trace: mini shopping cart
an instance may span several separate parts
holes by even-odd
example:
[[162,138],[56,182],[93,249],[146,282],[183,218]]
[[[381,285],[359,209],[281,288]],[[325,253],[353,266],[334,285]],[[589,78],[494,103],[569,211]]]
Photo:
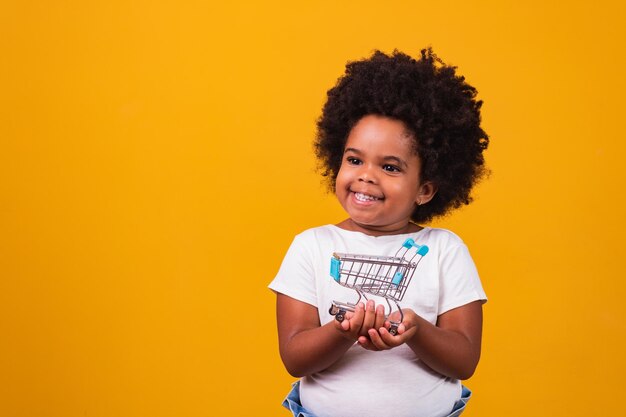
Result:
[[[416,267],[429,250],[426,245],[417,245],[413,239],[408,238],[394,256],[379,256],[332,253],[330,274],[339,285],[356,290],[359,299],[354,303],[333,301],[328,313],[334,316],[336,320],[340,322],[344,320],[346,312],[353,311],[362,298],[368,301],[367,294],[384,298],[389,306],[389,315],[393,311],[392,300],[400,314],[399,322],[391,321],[389,332],[393,335],[397,334],[397,329],[403,319],[403,314],[398,302],[402,300],[414,274]],[[409,253],[412,249],[416,250],[412,255]]]

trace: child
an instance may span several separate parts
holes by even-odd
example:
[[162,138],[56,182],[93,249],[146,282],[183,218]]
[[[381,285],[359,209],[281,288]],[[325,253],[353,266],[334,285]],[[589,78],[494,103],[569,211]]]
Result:
[[[455,73],[455,68],[442,63],[429,48],[416,60],[395,50],[391,56],[377,50],[369,59],[348,63],[345,74],[329,92],[318,126],[316,151],[331,186],[349,218],[337,224],[313,228],[296,236],[270,288],[277,293],[277,314],[280,355],[290,375],[301,377],[283,404],[297,416],[335,417],[392,416],[456,416],[461,413],[471,393],[459,383],[473,374],[481,354],[482,305],[486,300],[475,266],[464,243],[450,231],[417,225],[470,202],[470,189],[485,174],[483,154],[489,139],[480,126],[480,101],[475,100],[476,90]],[[373,297],[361,303],[340,322],[329,314],[332,300],[357,300],[355,291],[337,284],[330,276],[330,260],[333,252],[393,256],[408,237],[430,249],[421,261],[402,301],[403,318],[395,336],[389,332],[390,320],[400,320],[399,311],[386,318],[385,299]]]

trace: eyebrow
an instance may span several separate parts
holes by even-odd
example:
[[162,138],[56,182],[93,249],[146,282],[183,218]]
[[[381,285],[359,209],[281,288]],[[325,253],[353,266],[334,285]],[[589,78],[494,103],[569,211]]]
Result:
[[404,168],[406,168],[408,165],[405,161],[395,156],[385,156],[383,159],[386,161],[393,161],[398,165],[399,165]]
[[[389,155],[390,156],[385,156],[384,155],[383,160],[387,162],[394,162],[404,168],[406,168],[408,165],[405,161],[398,157],[397,156]],[[354,148],[347,148],[344,150],[344,154],[348,152],[350,152],[354,153],[358,155],[362,155],[364,153],[358,149]]]

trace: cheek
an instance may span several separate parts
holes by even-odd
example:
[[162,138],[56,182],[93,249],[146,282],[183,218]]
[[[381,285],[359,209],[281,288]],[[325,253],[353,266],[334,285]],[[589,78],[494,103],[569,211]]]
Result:
[[388,182],[385,187],[386,191],[387,192],[385,193],[392,194],[397,197],[405,197],[407,194],[408,189],[407,189],[405,184],[400,183],[393,181],[395,182]]
[[349,176],[348,172],[344,169],[340,169],[337,176],[335,182],[338,189],[340,185],[344,187],[346,183],[349,182]]
[[387,188],[387,194],[392,195],[396,198],[399,203],[402,202],[403,204],[412,205],[416,204],[415,199],[417,195],[417,187],[413,184],[403,184],[395,183]]
[[335,194],[339,196],[342,192],[342,191],[345,187],[345,184],[344,177],[341,173],[341,171],[340,171],[337,176],[335,180],[335,184],[334,189]]

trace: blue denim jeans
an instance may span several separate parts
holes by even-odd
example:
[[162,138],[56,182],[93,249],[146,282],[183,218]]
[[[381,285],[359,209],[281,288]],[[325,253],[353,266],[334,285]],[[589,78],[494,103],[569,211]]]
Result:
[[[283,406],[291,411],[294,417],[315,417],[315,415],[306,410],[301,404],[299,390],[300,381],[296,381],[292,386],[292,389],[282,404]],[[447,417],[459,417],[464,410],[472,394],[468,387],[462,386],[462,392],[461,397],[455,404],[452,411]]]

